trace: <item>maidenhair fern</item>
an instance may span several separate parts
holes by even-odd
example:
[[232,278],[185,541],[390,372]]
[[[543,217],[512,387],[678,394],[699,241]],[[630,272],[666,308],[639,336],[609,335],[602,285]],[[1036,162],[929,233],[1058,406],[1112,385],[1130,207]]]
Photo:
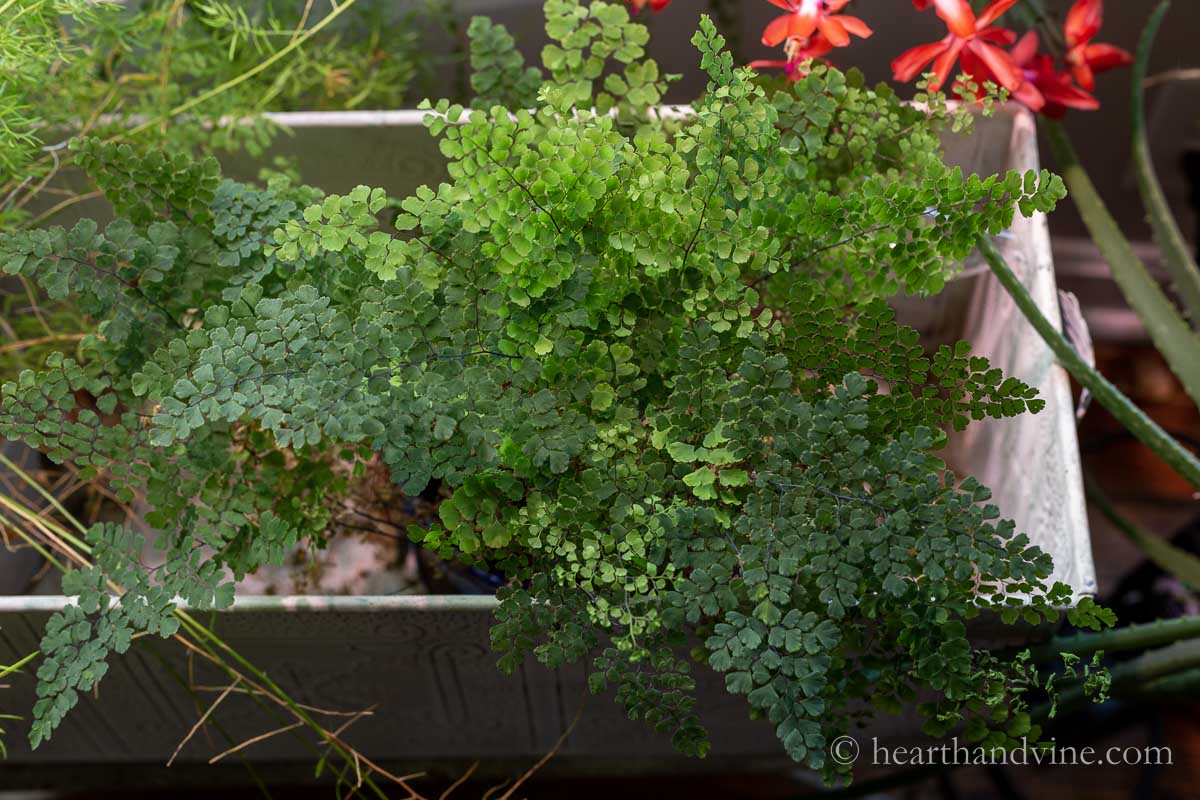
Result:
[[[503,669],[513,671],[530,652],[548,666],[586,659],[596,691],[612,685],[624,707],[697,756],[709,749],[692,694],[694,669],[714,669],[771,724],[793,758],[832,777],[843,768],[825,760],[826,746],[871,704],[889,711],[931,694],[930,725],[945,730],[967,718],[998,742],[1028,730],[1018,684],[988,652],[971,649],[963,621],[987,608],[1039,619],[1070,593],[1046,584],[1051,560],[987,504],[988,489],[956,478],[936,456],[948,427],[1040,410],[1035,390],[972,356],[965,342],[927,355],[914,331],[897,324],[886,297],[939,290],[980,234],[1004,231],[1015,211],[1049,210],[1064,192],[1050,175],[965,176],[943,165],[936,142],[945,113],[926,115],[849,75],[819,67],[789,90],[770,96],[729,55],[708,19],[694,39],[712,83],[691,119],[671,128],[632,110],[659,100],[664,83],[641,49],[647,34],[617,5],[548,0],[547,76],[537,89],[501,29],[475,22],[477,89],[510,107],[432,106],[426,122],[448,159],[450,181],[397,202],[366,186],[339,197],[279,184],[262,189],[219,179],[215,163],[169,159],[84,140],[75,147],[122,217],[101,232],[94,223],[0,237],[0,265],[75,300],[100,322],[80,361],[58,357],[1,390],[0,429],[110,482],[120,498],[144,498],[166,565],[151,578],[139,565],[141,539],[109,524],[90,530],[97,566],[68,576],[81,603],[54,617],[46,633],[32,743],[42,742],[136,632],[171,633],[173,599],[216,609],[232,602],[231,579],[281,559],[295,541],[322,537],[326,520],[303,513],[323,484],[295,477],[335,453],[378,453],[406,493],[439,479],[453,492],[439,507],[440,524],[412,531],[426,548],[506,575],[492,638]],[[394,227],[382,227],[377,215],[395,205]],[[109,580],[125,592],[109,605]]]

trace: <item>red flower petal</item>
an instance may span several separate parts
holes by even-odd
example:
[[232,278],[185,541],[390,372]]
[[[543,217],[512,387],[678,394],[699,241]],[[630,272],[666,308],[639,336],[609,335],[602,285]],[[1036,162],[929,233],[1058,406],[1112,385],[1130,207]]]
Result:
[[807,45],[798,50],[796,56],[799,61],[808,58],[818,58],[826,55],[833,49],[833,45],[819,33],[808,41]]
[[932,61],[949,48],[949,43],[945,41],[913,47],[899,56],[891,64],[895,80],[901,82],[908,82],[918,75]]
[[656,13],[666,7],[672,0],[628,0],[636,13],[641,11],[649,4],[652,11]]
[[1133,55],[1121,48],[1112,45],[1102,44],[1090,44],[1084,50],[1084,60],[1094,71],[1098,72],[1134,63]]
[[995,44],[1008,47],[1017,41],[1017,37],[1015,33],[1009,29],[997,27],[990,27],[984,29],[977,33],[975,38]]
[[[960,71],[970,78],[977,86],[975,93],[975,98],[980,101],[986,93],[982,84],[987,81],[995,82],[995,78],[984,62],[969,49],[964,49],[960,57]],[[966,88],[960,84],[956,84],[955,90],[962,93]],[[965,100],[966,94],[962,94]]]
[[837,47],[847,46],[850,42],[850,36],[846,29],[839,20],[841,17],[833,16],[827,16],[821,15],[816,19],[816,24],[822,35],[832,44]]
[[870,38],[873,34],[873,30],[862,20],[856,17],[849,15],[840,15],[838,19],[842,25],[849,33],[862,38]]
[[[1039,108],[1044,115],[1056,119],[1064,116],[1069,108],[1084,110],[1096,110],[1099,106],[1098,101],[1089,93],[1073,85],[1071,74],[1056,70],[1054,59],[1049,55],[1038,53],[1038,37],[1032,30],[1022,38],[1009,54],[1024,71],[1025,81],[1013,94],[1013,98],[1035,110]],[[963,55],[963,62],[967,62],[967,54]]]
[[1043,92],[1048,102],[1065,107],[1083,110],[1097,110],[1100,106],[1098,100],[1090,94],[1064,81],[1043,87]]
[[797,11],[790,15],[789,37],[805,39],[812,35],[823,15],[818,4],[805,0]]
[[996,82],[1011,92],[1015,92],[1025,80],[1022,73],[1010,54],[988,43],[976,40],[968,43],[968,47],[981,59],[995,78]]
[[788,12],[794,12],[797,8],[788,0],[767,0],[774,5]]
[[1103,0],[1077,0],[1068,13],[1064,27],[1068,47],[1072,47],[1090,40],[1097,34],[1102,24],[1103,16]]
[[945,52],[938,56],[933,65],[932,70],[935,74],[935,78],[928,88],[932,91],[940,90],[950,76],[950,72],[966,44],[964,40],[955,38],[949,45]]
[[1032,64],[1036,55],[1040,44],[1038,35],[1036,31],[1030,30],[1020,39],[1010,53],[1015,63],[1023,67]]
[[789,30],[792,20],[792,14],[788,14],[777,17],[768,24],[763,33],[762,44],[773,47],[778,45],[784,41],[789,35]]
[[1035,112],[1041,111],[1046,104],[1046,99],[1041,91],[1031,82],[1025,81],[1011,95],[1013,99]]
[[952,34],[964,38],[970,38],[976,32],[976,18],[967,0],[933,0],[936,7],[936,13],[947,25]]
[[1093,71],[1089,65],[1084,61],[1081,60],[1072,64],[1070,71],[1076,82],[1084,89],[1090,91],[1095,88],[1095,80]]
[[991,25],[993,22],[1015,4],[1019,0],[995,0],[981,12],[977,21],[977,28],[981,29]]
[[919,11],[923,11],[929,8],[933,0],[913,0],[914,7]]

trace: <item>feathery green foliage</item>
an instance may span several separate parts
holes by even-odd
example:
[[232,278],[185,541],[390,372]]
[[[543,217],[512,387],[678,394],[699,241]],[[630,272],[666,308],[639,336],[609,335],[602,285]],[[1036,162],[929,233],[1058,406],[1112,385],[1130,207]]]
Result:
[[[423,0],[402,11],[388,10],[388,4],[361,0],[337,23],[301,45],[276,66],[235,84],[231,83],[317,27],[330,10],[275,0],[255,4],[250,12],[240,4],[212,0],[202,3],[156,0],[132,4],[86,0],[13,0],[0,6],[0,152],[0,229],[24,221],[25,194],[59,166],[51,154],[56,142],[79,132],[102,137],[125,137],[134,126],[141,126],[137,140],[185,153],[198,145],[211,148],[264,147],[273,132],[267,123],[246,124],[262,111],[357,108],[367,104],[390,109],[401,105],[415,81],[443,56],[423,56],[420,22],[440,19],[445,13],[443,0]],[[174,119],[173,109],[208,90],[229,82],[231,87],[189,110],[186,119]]]
[[[166,610],[175,595],[203,609],[231,602],[230,578],[279,559],[292,542],[322,535],[322,523],[296,511],[321,484],[280,475],[317,469],[330,452],[379,452],[406,493],[439,479],[452,489],[433,528],[411,531],[428,548],[505,574],[493,639],[503,669],[513,671],[530,652],[549,667],[588,658],[594,690],[613,686],[622,705],[695,756],[709,749],[694,706],[692,669],[715,669],[775,730],[791,756],[833,779],[844,768],[825,760],[826,745],[871,705],[891,711],[930,691],[930,726],[946,730],[967,720],[973,734],[1002,742],[1029,733],[1018,674],[968,642],[964,621],[988,608],[1037,622],[1070,597],[1065,585],[1047,586],[1051,560],[987,504],[988,489],[953,477],[936,455],[948,427],[1040,410],[1035,391],[957,345],[928,355],[885,303],[894,292],[936,292],[982,234],[1004,231],[1015,211],[1050,210],[1063,188],[1051,175],[965,176],[942,165],[936,130],[954,119],[905,107],[888,91],[820,66],[788,92],[768,97],[732,59],[707,18],[694,40],[712,82],[693,119],[670,125],[636,111],[661,97],[663,80],[642,51],[646,32],[618,5],[547,0],[546,70],[537,92],[502,31],[479,22],[471,30],[494,45],[477,87],[519,107],[432,105],[426,123],[449,161],[450,182],[401,200],[392,231],[376,217],[393,203],[380,188],[329,197],[278,183],[263,190],[219,179],[213,161],[189,162],[86,141],[76,147],[124,218],[101,232],[93,224],[0,236],[0,266],[86,305],[101,323],[80,361],[59,357],[0,390],[0,431],[106,477],[123,498],[144,497],[165,563],[151,579],[137,565],[143,544],[129,532],[100,525],[88,535],[99,563],[71,580],[82,601],[47,629],[33,742],[44,740],[134,631],[170,632]],[[108,606],[105,579],[127,591]]]
[[537,101],[537,92],[542,82],[541,72],[535,67],[526,65],[524,57],[516,48],[514,39],[503,26],[494,24],[489,18],[478,16],[471,20],[468,32],[470,41],[471,87],[474,94],[471,106],[485,109],[495,105],[516,109],[533,108]]
[[[65,141],[76,134],[131,142],[143,149],[162,149],[172,153],[214,152],[243,148],[256,153],[272,140],[279,127],[261,117],[263,111],[402,107],[414,103],[410,94],[440,67],[459,58],[457,52],[435,53],[430,41],[449,24],[447,0],[422,0],[401,4],[367,0],[349,0],[332,9],[326,4],[273,0],[248,5],[220,1],[144,0],[134,3],[87,0],[0,0],[0,230],[29,227],[94,196],[73,166]],[[22,368],[37,365],[63,341],[73,340],[91,324],[69,304],[49,301],[33,288],[0,290],[0,313],[7,319],[0,347],[0,382],[13,379]]]

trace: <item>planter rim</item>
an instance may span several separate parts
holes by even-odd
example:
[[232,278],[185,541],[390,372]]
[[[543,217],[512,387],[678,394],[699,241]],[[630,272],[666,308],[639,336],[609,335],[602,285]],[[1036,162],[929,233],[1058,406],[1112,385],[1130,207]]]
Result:
[[[318,127],[336,127],[349,128],[407,126],[421,125],[427,115],[441,116],[432,109],[403,108],[395,109],[324,111],[311,110],[261,113],[260,117],[287,127],[313,128]],[[695,116],[695,108],[690,104],[660,104],[652,108],[652,113],[664,119],[680,119]],[[1022,105],[1010,102],[996,107],[994,113],[1013,117],[1024,124],[1033,124],[1033,114]],[[912,103],[915,107],[924,108],[924,104]],[[956,107],[959,103],[953,102],[950,107]],[[464,107],[464,113],[473,110]]]
[[[232,607],[219,610],[221,614],[238,612],[323,611],[338,613],[347,613],[404,611],[467,612],[492,611],[498,607],[500,601],[493,595],[443,595],[421,594],[398,595],[254,595],[236,596]],[[75,604],[75,597],[60,595],[0,595],[0,613],[56,612]],[[1060,612],[1070,611],[1074,605],[1055,604],[1054,608]],[[192,610],[185,601],[180,600],[175,604],[180,610]],[[115,604],[120,601],[118,596],[111,596],[109,601]],[[1094,596],[1094,592],[1084,592],[1079,595]]]
[[[258,117],[289,127],[313,128],[318,127],[356,128],[365,127],[421,126],[427,116],[445,116],[432,109],[403,108],[389,110],[299,111],[277,112],[264,112]],[[666,119],[680,119],[695,116],[694,107],[689,104],[662,104],[651,108],[651,114]],[[464,115],[476,109],[464,106]]]
[[[415,594],[411,595],[358,595],[354,596],[308,595],[251,595],[235,597],[234,604],[230,609],[222,609],[219,613],[318,610],[343,613],[393,611],[492,611],[500,602],[492,595],[441,595]],[[0,597],[0,613],[55,612],[75,603],[75,598],[62,595],[14,595]],[[182,601],[176,605],[185,610],[190,607]]]

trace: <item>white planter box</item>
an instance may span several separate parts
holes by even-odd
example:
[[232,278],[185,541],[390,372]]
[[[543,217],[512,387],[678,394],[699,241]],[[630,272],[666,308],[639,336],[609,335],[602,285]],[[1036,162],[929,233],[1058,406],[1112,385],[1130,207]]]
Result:
[[[426,768],[440,762],[530,762],[546,752],[569,723],[584,695],[584,670],[577,666],[553,673],[531,662],[510,679],[498,673],[487,641],[493,598],[460,596],[384,597],[241,597],[232,610],[216,615],[216,631],[304,704],[352,711],[378,704],[377,713],[355,724],[347,737],[369,757]],[[965,338],[1004,372],[1037,387],[1048,405],[1038,416],[978,422],[952,440],[948,457],[960,474],[972,474],[991,487],[1000,510],[1055,558],[1055,578],[1069,583],[1080,594],[1093,594],[1095,585],[1068,377],[987,270],[967,266],[966,274],[931,301],[899,301],[901,315],[935,341]],[[96,699],[84,698],[48,744],[29,753],[21,724],[13,726],[7,771],[18,765],[164,763],[199,715],[195,703],[148,648],[138,647],[114,660]],[[744,698],[726,694],[721,676],[698,666],[700,709],[713,739],[712,756],[701,762],[675,756],[667,739],[628,719],[610,698],[594,698],[551,769],[615,769],[624,774],[640,769],[701,770],[773,768],[787,762],[769,724],[749,721]],[[437,145],[420,126],[420,111],[274,115],[294,129],[294,137],[280,137],[270,154],[297,155],[304,180],[336,193],[365,182],[399,196],[445,175]],[[948,143],[950,160],[981,173],[1038,167],[1034,122],[1028,112],[1007,110],[980,122],[975,136]],[[1046,221],[1040,216],[1019,219],[1001,244],[1009,260],[1051,320],[1060,318]],[[47,616],[67,601],[61,597],[0,597],[0,664],[36,649]],[[215,719],[238,742],[276,725],[248,698],[229,698]],[[310,770],[313,750],[294,737],[279,736],[257,744],[247,753],[255,762],[288,761]],[[0,695],[5,709],[27,714],[33,702],[33,678],[22,676]],[[202,763],[225,746],[199,735],[181,752],[176,764]],[[188,667],[182,648],[156,640],[151,645],[183,677]],[[989,641],[1015,631],[981,623],[974,636]],[[241,157],[228,163],[230,174],[253,177],[254,163]],[[221,677],[196,665],[198,682],[218,686]],[[880,731],[911,731],[901,722],[880,722]]]

